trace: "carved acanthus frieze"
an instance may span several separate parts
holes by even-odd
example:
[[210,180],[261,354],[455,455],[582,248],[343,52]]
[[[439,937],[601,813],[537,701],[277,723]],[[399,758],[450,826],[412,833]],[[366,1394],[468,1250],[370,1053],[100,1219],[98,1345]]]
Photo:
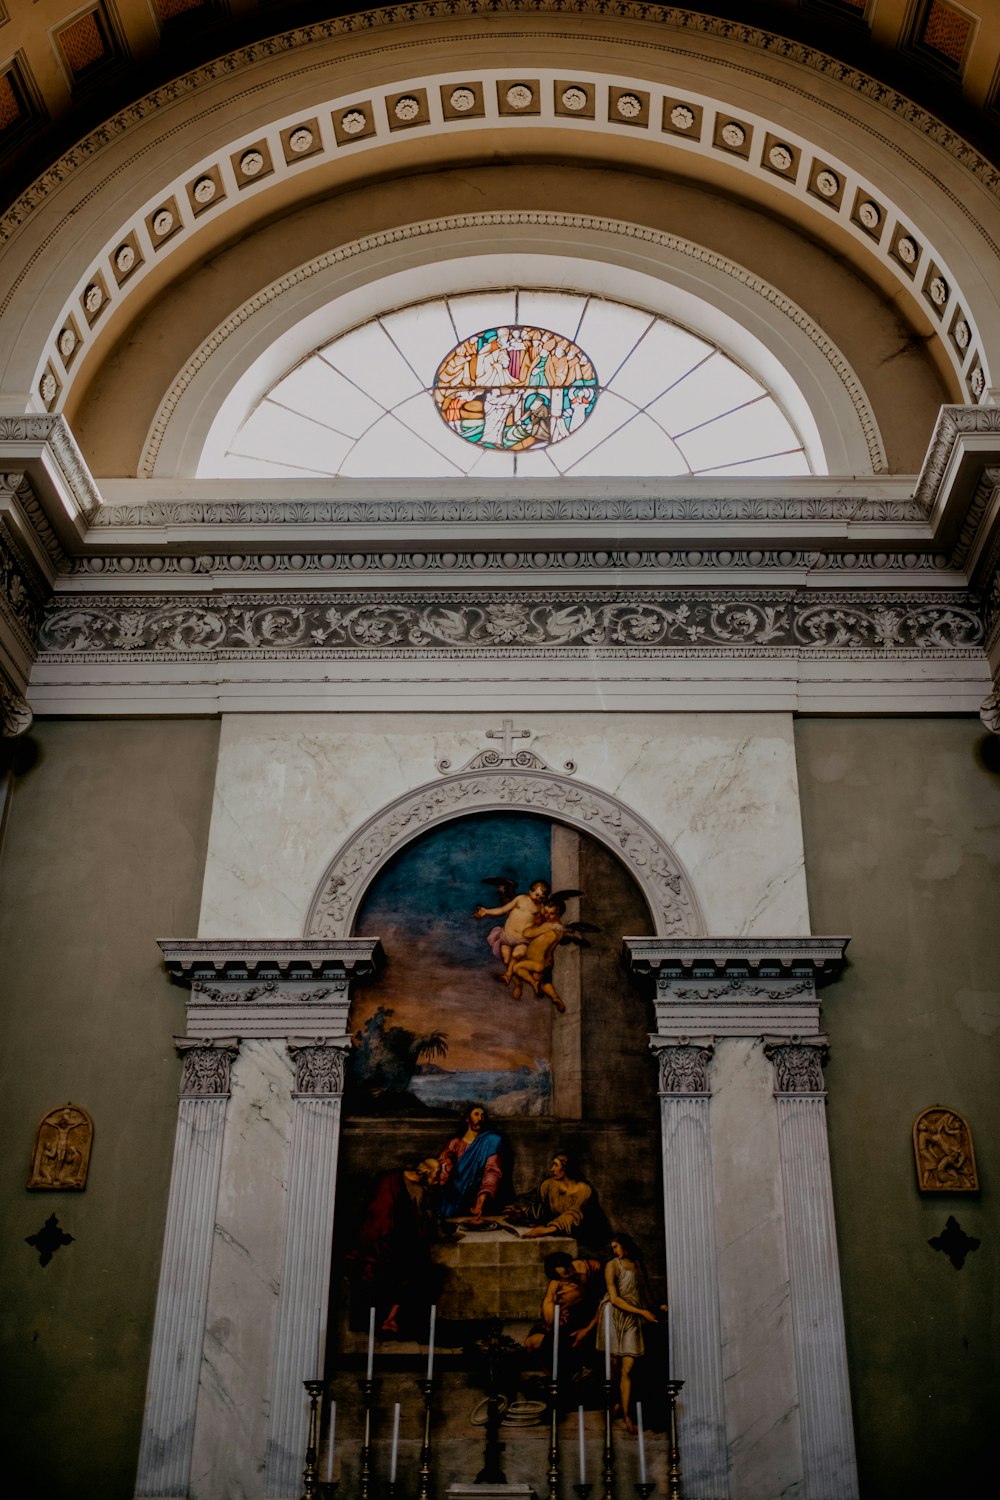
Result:
[[289,1038],[288,1049],[295,1063],[295,1092],[302,1095],[325,1096],[342,1096],[345,1082],[347,1053],[349,1044],[345,1039],[308,1038]]
[[182,1057],[183,1070],[179,1097],[187,1098],[229,1097],[231,1085],[231,1066],[238,1054],[239,1040],[235,1036],[219,1039],[197,1038],[175,1038],[175,1046]]
[[585,594],[514,592],[446,595],[324,594],[247,597],[225,604],[193,596],[166,602],[155,597],[61,596],[49,606],[39,634],[39,651],[58,660],[152,655],[157,661],[210,656],[335,656],[392,659],[443,654],[493,658],[499,648],[507,655],[588,656],[707,654],[766,655],[813,650],[826,655],[950,655],[972,651],[982,643],[983,628],[973,600],[959,593],[912,596],[779,591],[694,590],[668,595],[653,589],[610,597],[596,590]]
[[828,1040],[824,1035],[809,1038],[765,1039],[764,1051],[774,1067],[775,1093],[781,1095],[824,1094],[823,1066],[828,1050]]
[[709,1038],[680,1038],[667,1041],[655,1037],[649,1042],[659,1064],[659,1095],[704,1095],[710,1092],[708,1069],[715,1046]]

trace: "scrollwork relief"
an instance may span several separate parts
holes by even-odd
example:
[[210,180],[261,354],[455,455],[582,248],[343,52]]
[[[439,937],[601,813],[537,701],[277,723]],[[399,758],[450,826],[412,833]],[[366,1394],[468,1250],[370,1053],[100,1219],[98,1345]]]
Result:
[[961,594],[904,596],[725,591],[665,594],[655,590],[637,590],[623,597],[580,591],[549,594],[544,600],[529,591],[444,596],[367,594],[246,597],[225,605],[194,597],[173,600],[60,595],[48,609],[38,638],[41,652],[64,659],[156,653],[157,659],[254,653],[358,657],[424,657],[446,652],[490,657],[496,652],[633,655],[711,651],[762,654],[810,649],[826,654],[911,652],[922,655],[971,650],[982,642],[983,628],[972,600]]

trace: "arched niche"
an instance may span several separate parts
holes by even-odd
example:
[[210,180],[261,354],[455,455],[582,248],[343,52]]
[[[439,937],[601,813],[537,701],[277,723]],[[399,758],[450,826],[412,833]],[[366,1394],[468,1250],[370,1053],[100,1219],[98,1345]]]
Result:
[[[684,865],[663,838],[638,813],[602,790],[544,768],[472,768],[421,786],[394,800],[355,831],[339,850],[325,872],[309,910],[304,936],[340,938],[352,933],[357,913],[370,882],[392,857],[427,829],[470,813],[514,809],[537,812],[572,828],[583,830],[612,850],[628,869],[646,901],[657,936],[679,937],[704,935],[706,928],[700,904]],[[536,759],[528,751],[524,759]]]

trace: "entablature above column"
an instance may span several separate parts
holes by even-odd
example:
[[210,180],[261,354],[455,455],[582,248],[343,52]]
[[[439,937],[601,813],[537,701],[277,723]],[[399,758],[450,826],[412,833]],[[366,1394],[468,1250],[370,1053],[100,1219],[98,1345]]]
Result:
[[345,1039],[353,983],[375,974],[385,959],[379,938],[362,937],[336,940],[161,940],[159,944],[170,976],[191,987],[187,1007],[187,1033],[190,1038],[214,1037],[224,1030],[242,1037],[293,1038],[298,1045],[334,1045],[333,1039]]
[[669,939],[625,937],[622,944],[630,972],[655,984],[656,1033],[650,1045],[667,1045],[667,1039],[704,1035],[718,1037],[801,1037],[819,1033],[821,1004],[817,992],[817,984],[837,977],[843,968],[848,937],[726,938]]

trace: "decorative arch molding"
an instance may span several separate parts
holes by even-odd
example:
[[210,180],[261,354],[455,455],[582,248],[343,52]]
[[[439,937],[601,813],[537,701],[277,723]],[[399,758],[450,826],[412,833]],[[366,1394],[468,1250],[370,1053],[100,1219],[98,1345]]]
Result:
[[[998,173],[956,134],[868,76],[754,28],[723,23],[674,7],[654,9],[620,0],[609,11],[629,27],[619,73],[572,68],[595,107],[578,114],[559,105],[562,72],[534,67],[533,52],[554,47],[606,48],[609,7],[601,0],[581,0],[569,16],[559,0],[507,0],[501,14],[486,0],[468,0],[460,17],[448,0],[428,1],[293,30],[190,72],[117,114],[41,176],[8,213],[0,229],[25,242],[26,260],[12,266],[1,314],[17,302],[9,343],[15,349],[3,385],[51,411],[61,409],[104,330],[145,281],[216,247],[235,208],[242,226],[255,199],[262,216],[331,187],[339,165],[373,150],[381,173],[386,152],[405,152],[404,142],[437,136],[450,152],[467,132],[509,135],[511,148],[532,151],[534,133],[551,154],[551,131],[575,138],[612,137],[617,151],[662,152],[662,169],[696,172],[705,161],[737,191],[788,204],[823,240],[835,225],[860,265],[904,288],[938,335],[943,355],[967,395],[990,383],[987,353],[1000,321],[982,262],[998,256]],[[502,26],[512,58],[504,69],[473,68],[486,106],[479,118],[452,117],[442,101],[447,88],[471,79],[466,58],[461,73],[440,71],[444,23],[476,57],[488,56]],[[539,107],[522,114],[506,108],[497,91],[514,67],[538,81]],[[37,258],[64,244],[59,278],[49,277],[41,296],[23,295]],[[699,117],[690,133],[669,127],[669,105],[687,99]],[[426,98],[426,111],[402,122],[392,112],[401,96]],[[401,56],[426,58],[427,71],[406,77],[399,70]],[[359,107],[366,124],[356,135],[345,134],[343,121]],[[337,92],[337,65],[349,63],[350,93]],[[641,101],[639,114],[615,113],[624,96]],[[289,144],[306,126],[314,143],[298,152]],[[744,134],[736,147],[723,137],[734,125]],[[941,304],[929,298],[932,282],[946,289]],[[878,219],[867,223],[859,211],[872,202]],[[969,191],[955,191],[955,171],[966,177]],[[241,167],[247,155],[261,160],[252,173]],[[786,129],[790,110],[805,135]],[[134,176],[136,191],[122,191],[126,172]],[[838,180],[827,193],[824,173]]]
[[373,877],[400,850],[430,828],[474,813],[516,810],[535,812],[587,833],[608,847],[626,866],[645,898],[658,936],[677,938],[705,935],[706,927],[698,898],[683,864],[662,837],[639,815],[616,798],[594,787],[548,770],[503,768],[464,771],[405,793],[369,819],[342,845],[322,878],[308,913],[304,937],[341,938],[351,933],[363,897]]
[[745,364],[772,390],[802,435],[815,469],[832,473],[883,473],[887,467],[885,449],[872,406],[851,364],[819,325],[780,290],[727,257],[681,237],[641,225],[591,215],[526,211],[469,213],[409,224],[338,247],[277,279],[233,311],[194,352],[165,395],[150,427],[139,468],[142,478],[211,473],[211,459],[274,380],[330,338],[387,309],[427,295],[511,284],[520,268],[528,285],[563,284],[576,263],[580,290],[632,303],[680,322]]

